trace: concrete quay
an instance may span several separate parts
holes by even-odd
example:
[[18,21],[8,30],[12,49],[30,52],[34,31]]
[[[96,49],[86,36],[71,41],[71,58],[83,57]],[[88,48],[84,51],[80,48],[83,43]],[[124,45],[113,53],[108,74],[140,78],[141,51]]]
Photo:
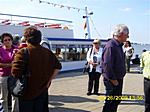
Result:
[[[52,112],[101,112],[103,107],[104,102],[105,101],[101,99],[104,98],[105,90],[105,88],[103,82],[103,78],[101,75],[100,81],[100,85],[99,92],[102,94],[99,96],[94,95],[88,96],[86,95],[87,91],[87,89],[88,75],[78,71],[74,71],[74,72],[61,73],[54,79],[50,88],[49,89],[49,111]],[[120,104],[117,112],[142,112],[144,111],[143,86],[143,78],[142,74],[138,74],[137,72],[137,68],[132,68],[131,73],[127,73],[124,79],[123,95],[130,97],[131,97],[131,99],[122,101],[121,104]],[[135,97],[139,99],[137,101],[135,98]],[[142,100],[141,98],[142,96]]]

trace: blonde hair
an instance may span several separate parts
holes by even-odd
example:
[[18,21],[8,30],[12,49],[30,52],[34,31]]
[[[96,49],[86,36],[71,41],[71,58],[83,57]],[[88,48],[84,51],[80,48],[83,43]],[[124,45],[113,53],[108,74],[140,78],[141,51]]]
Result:
[[97,43],[100,44],[101,44],[101,43],[100,39],[94,39],[93,44]]

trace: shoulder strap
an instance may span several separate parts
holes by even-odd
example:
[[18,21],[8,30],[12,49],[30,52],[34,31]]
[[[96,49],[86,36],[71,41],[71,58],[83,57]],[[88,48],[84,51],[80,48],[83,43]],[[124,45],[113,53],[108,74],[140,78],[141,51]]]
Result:
[[[93,52],[93,46],[90,50],[89,48],[90,52],[89,58],[91,58],[92,50]],[[88,60],[86,63],[88,64]],[[88,50],[88,52],[89,52],[89,51]]]
[[29,66],[29,52],[27,48],[23,48],[24,53],[24,57],[25,67],[24,75],[27,75],[28,76],[30,71]]
[[91,56],[93,49],[93,47],[92,47],[90,52],[90,56]]
[[24,54],[24,59],[26,63],[26,65],[28,65],[29,57],[29,52],[27,48],[23,48]]

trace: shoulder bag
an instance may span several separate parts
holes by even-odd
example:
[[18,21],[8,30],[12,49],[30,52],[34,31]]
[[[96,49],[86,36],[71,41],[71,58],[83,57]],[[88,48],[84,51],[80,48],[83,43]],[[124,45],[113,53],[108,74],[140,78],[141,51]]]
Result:
[[12,75],[8,77],[7,84],[8,90],[12,95],[16,97],[20,97],[23,96],[25,90],[27,86],[28,79],[29,73],[30,75],[29,70],[28,64],[29,62],[29,53],[27,48],[24,48],[24,59],[26,63],[25,62],[25,66],[22,76],[21,74],[19,78],[17,78],[13,76]]
[[[85,64],[84,68],[83,69],[83,73],[88,72],[89,72],[90,68],[90,66],[88,62],[88,60]],[[92,46],[90,53],[90,57],[93,50],[93,47]]]

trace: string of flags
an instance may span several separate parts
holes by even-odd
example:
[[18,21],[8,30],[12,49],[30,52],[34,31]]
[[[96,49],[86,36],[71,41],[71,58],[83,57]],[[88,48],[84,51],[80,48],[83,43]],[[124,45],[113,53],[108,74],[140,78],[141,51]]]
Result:
[[[54,7],[58,6],[56,7],[63,8],[67,8],[69,11],[70,9],[77,10],[78,12],[82,11],[86,11],[87,10],[75,7],[68,6],[60,4],[52,3],[47,1],[39,0],[39,3],[43,3],[54,6]],[[87,27],[87,25],[86,20],[84,23],[83,29],[84,28],[85,31]],[[33,0],[31,0],[31,1],[32,1]]]
[[70,9],[77,10],[78,12],[82,11],[85,11],[85,9],[78,8],[76,7],[68,6],[60,4],[53,3],[46,1],[39,0],[39,3],[45,3],[49,5],[51,5],[55,7],[57,6],[58,7],[63,8],[67,8],[69,11]]
[[[54,6],[55,7],[63,8],[67,8],[69,11],[70,9],[77,10],[78,12],[82,11],[86,11],[85,12],[87,11],[84,9],[79,8],[65,5],[53,3],[47,1],[39,0],[39,3],[43,3]],[[83,26],[84,30],[88,29],[87,28],[87,23],[86,19]],[[96,28],[97,27],[94,27],[94,31],[95,29],[98,35],[98,36],[102,37],[101,36],[98,32]],[[94,26],[93,20],[92,23]],[[91,21],[91,18],[90,19]]]
[[30,25],[34,26],[39,27],[54,28],[58,28],[57,29],[59,28],[68,29],[68,26],[62,24],[58,24],[54,23],[56,24],[52,23],[45,23],[47,22],[43,23],[33,23],[29,21],[18,21],[17,23],[12,20],[8,19],[0,19],[0,25],[13,25],[26,26],[32,26]]

